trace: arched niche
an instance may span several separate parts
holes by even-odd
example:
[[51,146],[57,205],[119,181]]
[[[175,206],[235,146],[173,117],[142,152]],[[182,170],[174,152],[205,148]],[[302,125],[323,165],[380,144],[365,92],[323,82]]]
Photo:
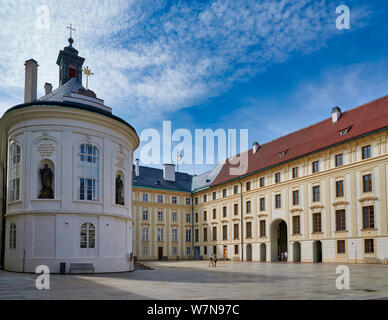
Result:
[[127,187],[125,183],[125,176],[123,172],[124,171],[118,170],[115,175],[114,188],[115,192],[114,193],[114,202],[116,205],[120,205],[125,206],[125,193],[126,195],[125,188]]
[[55,199],[55,168],[54,164],[51,160],[47,159],[42,159],[39,163],[37,170],[37,199]]

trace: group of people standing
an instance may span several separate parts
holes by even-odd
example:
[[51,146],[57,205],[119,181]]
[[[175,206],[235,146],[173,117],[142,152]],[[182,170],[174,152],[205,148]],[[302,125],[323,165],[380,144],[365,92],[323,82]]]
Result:
[[283,261],[287,261],[288,257],[288,255],[287,251],[283,251],[285,252],[281,252],[280,256],[280,260]]
[[209,257],[210,262],[209,263],[209,269],[210,267],[211,266],[216,267],[217,259],[216,254],[210,254]]

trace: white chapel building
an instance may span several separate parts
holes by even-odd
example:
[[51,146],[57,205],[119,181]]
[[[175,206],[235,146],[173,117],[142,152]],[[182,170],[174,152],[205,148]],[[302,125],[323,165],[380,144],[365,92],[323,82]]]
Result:
[[57,63],[59,67],[59,87],[53,91],[50,83],[45,84],[46,95],[37,99],[37,79],[38,63],[32,59],[25,62],[25,103],[10,108],[0,120],[0,209],[3,213],[1,258],[5,271],[34,272],[38,265],[47,265],[52,273],[69,272],[72,267],[92,266],[95,272],[119,272],[133,270],[133,233],[134,223],[131,200],[132,186],[132,154],[139,144],[139,138],[134,128],[124,120],[112,114],[112,110],[93,92],[82,85],[82,68],[84,60],[73,46],[73,39],[69,37],[69,45],[59,52]]

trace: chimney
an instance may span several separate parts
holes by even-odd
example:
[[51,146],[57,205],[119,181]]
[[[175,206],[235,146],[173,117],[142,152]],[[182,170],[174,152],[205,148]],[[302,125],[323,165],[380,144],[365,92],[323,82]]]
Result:
[[139,159],[136,159],[135,162],[135,175],[138,176],[139,176]]
[[337,106],[333,108],[332,109],[332,122],[333,124],[338,122],[339,119],[342,114],[341,109]]
[[31,102],[37,99],[37,72],[38,64],[34,59],[30,59],[25,62],[25,87],[24,102],[27,103]]
[[166,181],[170,181],[175,182],[175,165],[173,164],[164,164],[163,167],[163,179]]
[[46,82],[44,86],[45,94],[46,95],[50,94],[52,91],[52,84],[51,84],[47,82]]
[[253,145],[253,154],[255,154],[259,148],[260,146],[258,142],[254,142]]

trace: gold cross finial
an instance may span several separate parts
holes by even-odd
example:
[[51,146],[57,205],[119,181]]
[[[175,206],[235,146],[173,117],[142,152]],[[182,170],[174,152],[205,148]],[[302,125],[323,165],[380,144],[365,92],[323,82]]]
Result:
[[86,89],[88,89],[88,77],[94,75],[91,71],[88,66],[84,67],[82,70],[83,72],[86,76]]

